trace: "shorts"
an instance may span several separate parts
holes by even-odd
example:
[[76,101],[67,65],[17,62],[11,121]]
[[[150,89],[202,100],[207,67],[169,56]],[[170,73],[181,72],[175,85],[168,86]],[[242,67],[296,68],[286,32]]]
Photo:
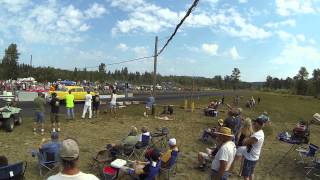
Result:
[[94,108],[92,110],[94,111],[98,111],[99,109],[99,104],[95,104],[91,107]]
[[36,112],[36,116],[35,121],[37,123],[44,123],[45,119],[44,118],[44,112]]
[[254,172],[254,171],[256,164],[257,161],[252,161],[245,159],[244,162],[242,171],[241,176],[246,177],[250,177]]
[[50,117],[51,123],[59,123],[59,117],[58,113],[50,113]]
[[[210,178],[208,179],[213,180],[214,178],[214,177],[218,176],[218,171],[212,169],[211,172]],[[229,172],[224,172],[223,177],[222,175],[221,180],[227,180],[230,174]]]
[[146,105],[146,109],[151,110],[153,105],[153,103],[147,103]]
[[109,106],[111,108],[116,108],[116,103],[111,103],[110,101]]

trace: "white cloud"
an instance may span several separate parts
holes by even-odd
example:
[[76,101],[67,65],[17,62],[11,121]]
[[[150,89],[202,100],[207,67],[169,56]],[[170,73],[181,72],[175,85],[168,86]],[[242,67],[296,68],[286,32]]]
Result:
[[289,32],[281,31],[276,31],[276,33],[280,39],[288,44],[298,44],[300,42],[304,42],[308,43],[313,44],[314,40],[312,39],[308,39],[304,36],[306,35],[300,34],[296,35],[288,33]]
[[129,48],[126,44],[122,43],[121,43],[115,48],[117,49],[124,52],[128,50]]
[[[118,33],[141,32],[154,33],[158,33],[169,28],[172,28],[176,26],[185,13],[184,11],[178,12],[149,3],[144,0],[124,1],[126,0],[108,0],[111,2],[111,6],[122,10],[128,12],[128,19],[118,21],[112,31],[112,35],[116,35]],[[186,20],[184,27],[191,27],[200,28],[207,27],[216,29],[227,32],[229,35],[246,39],[264,39],[270,37],[271,33],[263,29],[258,27],[251,23],[237,12],[238,11],[232,8],[226,9],[225,8],[220,10],[207,12],[200,9],[199,11],[194,11]]]
[[[86,10],[81,10],[71,4],[64,6],[62,4],[58,4],[56,0],[51,0],[41,3],[32,3],[31,1],[23,0],[2,0],[0,3],[0,19],[1,25],[0,32],[4,33],[8,36],[18,36],[28,43],[45,43],[54,44],[59,43],[78,42],[83,40],[83,38],[80,34],[89,30],[90,28],[88,21],[92,19],[97,18],[104,14],[106,10],[104,9],[102,5],[95,3]],[[14,10],[20,10],[17,12]]]
[[232,47],[229,51],[230,54],[232,59],[235,60],[237,60],[241,58],[238,52],[236,47]]
[[135,53],[137,57],[144,57],[148,56],[148,48],[143,46],[139,46],[135,47],[132,49],[134,53]]
[[297,35],[296,37],[298,40],[303,42],[307,40],[306,39],[304,35],[302,34]]
[[249,1],[247,0],[239,0],[239,3],[247,3]]
[[281,40],[284,41],[292,40],[294,37],[293,35],[287,32],[283,31],[276,31],[276,33]]
[[315,43],[317,42],[313,39],[309,39],[309,43],[313,45],[317,44]]
[[216,44],[210,44],[204,43],[203,45],[202,43],[202,47],[201,45],[203,51],[206,53],[208,53],[210,55],[216,56],[218,51],[219,46]]
[[306,14],[315,13],[316,11],[314,7],[317,0],[276,0],[277,13],[282,16],[288,16],[298,14]]
[[25,8],[30,5],[32,4],[30,0],[1,0],[0,2],[0,6],[2,6],[10,12],[15,13],[19,12],[20,11],[24,8]]
[[295,44],[289,44],[285,46],[285,47],[282,51],[278,57],[277,57],[270,61],[275,64],[297,64],[299,65],[310,64],[314,65],[319,64],[320,60],[320,50],[312,46],[303,46]]
[[278,22],[269,22],[264,25],[269,28],[274,28],[276,29],[282,27],[295,27],[296,25],[296,21],[293,19],[289,19],[284,21]]
[[98,18],[105,14],[106,12],[107,14],[107,12],[104,6],[100,4],[96,3],[94,3],[90,8],[85,11],[85,15],[89,18]]

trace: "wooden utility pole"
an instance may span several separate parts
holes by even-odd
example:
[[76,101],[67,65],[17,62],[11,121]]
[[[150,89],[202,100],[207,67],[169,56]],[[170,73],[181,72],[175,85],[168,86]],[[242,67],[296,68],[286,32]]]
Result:
[[30,56],[30,65],[32,68],[32,53]]
[[30,56],[30,68],[28,70],[28,75],[30,78],[31,74],[31,71],[30,73],[32,66],[32,53]]
[[154,56],[154,69],[153,76],[154,74],[153,81],[153,91],[152,93],[154,98],[156,95],[156,90],[157,74],[157,58],[158,54],[157,50],[158,42],[158,36],[155,37],[155,41]]

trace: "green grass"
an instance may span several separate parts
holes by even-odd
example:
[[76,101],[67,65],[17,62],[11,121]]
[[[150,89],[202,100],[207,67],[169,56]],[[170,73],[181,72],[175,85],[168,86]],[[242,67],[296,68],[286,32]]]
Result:
[[[73,137],[79,140],[81,153],[80,156],[80,166],[83,172],[89,172],[89,164],[91,157],[104,148],[107,143],[117,142],[125,136],[132,125],[140,128],[146,124],[152,131],[157,127],[167,126],[170,131],[170,136],[177,138],[181,153],[178,164],[178,169],[176,177],[171,179],[183,179],[198,180],[207,179],[209,172],[202,172],[195,169],[197,156],[197,152],[202,151],[210,145],[204,144],[198,140],[201,133],[204,128],[214,126],[217,122],[211,118],[204,117],[201,110],[197,110],[193,113],[185,111],[179,108],[175,109],[175,121],[167,121],[157,120],[151,117],[147,118],[143,117],[144,105],[132,105],[127,108],[119,110],[116,118],[108,114],[101,114],[100,118],[93,120],[79,120],[68,122],[62,118],[62,127],[61,138]],[[319,107],[320,101],[309,97],[285,95],[269,93],[247,92],[241,92],[241,104],[244,111],[244,116],[253,118],[258,116],[261,112],[266,111],[270,114],[273,124],[265,129],[266,139],[263,147],[262,154],[256,169],[256,179],[298,179],[304,179],[304,171],[303,166],[294,162],[296,152],[291,153],[271,174],[269,172],[271,168],[284,154],[291,147],[287,144],[281,143],[275,139],[278,132],[286,131],[290,131],[300,119],[309,120],[315,112],[320,111]],[[42,138],[42,135],[33,135],[32,130],[32,119],[30,118],[25,120],[22,126],[15,128],[13,133],[7,133],[2,130],[0,132],[0,140],[1,154],[6,155],[11,163],[22,160],[26,160],[28,164],[26,175],[26,180],[40,180],[36,159],[31,157],[31,149],[37,147]],[[250,110],[244,107],[245,100],[252,95],[260,96],[262,100],[260,104],[254,110]],[[311,142],[320,145],[319,137],[320,133],[320,126],[312,125],[311,130]],[[207,105],[210,99],[214,99],[215,97],[195,99],[195,107],[203,107]],[[183,105],[183,100],[179,100],[171,103],[179,105]],[[232,97],[226,97],[226,102],[231,104]],[[226,118],[226,113],[220,113],[219,118]],[[45,137],[49,138],[49,133],[46,133]],[[240,179],[237,176],[230,179]],[[47,121],[47,125],[49,130],[49,121]]]

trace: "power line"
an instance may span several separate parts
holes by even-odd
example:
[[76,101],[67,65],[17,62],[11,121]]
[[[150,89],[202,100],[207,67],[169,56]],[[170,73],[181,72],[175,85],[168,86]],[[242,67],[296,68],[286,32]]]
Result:
[[[137,61],[141,61],[147,59],[155,57],[153,56],[144,56],[146,57],[136,58],[132,59],[124,60],[118,62],[106,64],[104,65],[109,66],[115,65],[127,63]],[[98,65],[99,66],[86,67],[84,68],[89,69],[98,68],[100,66]]]
[[180,22],[176,27],[174,31],[170,37],[165,44],[158,53],[157,55],[159,55],[163,52],[166,47],[170,42],[176,34],[180,27],[184,22],[189,15],[191,14],[193,10],[197,5],[199,1],[200,0],[194,0],[193,4],[191,6],[188,10],[185,15],[181,20]]
[[136,61],[140,61],[146,59],[152,58],[155,56],[146,56],[144,57],[138,58],[126,60],[114,63],[106,64],[108,66],[116,65],[130,62]]

